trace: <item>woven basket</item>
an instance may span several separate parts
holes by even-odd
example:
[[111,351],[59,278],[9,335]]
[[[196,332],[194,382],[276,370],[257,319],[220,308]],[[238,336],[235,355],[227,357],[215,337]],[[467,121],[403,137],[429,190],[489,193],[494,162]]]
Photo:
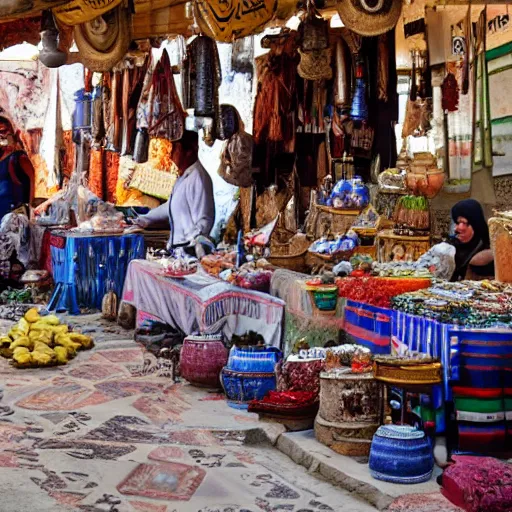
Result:
[[[512,251],[512,220],[502,217],[492,217],[488,222],[492,249],[494,254],[495,274],[495,280],[508,283],[512,282],[512,268],[509,262]],[[495,215],[501,215],[498,211]]]
[[440,383],[442,379],[441,371],[442,365],[436,362],[423,364],[410,364],[400,365],[387,363],[387,364],[375,361],[373,374],[375,379],[391,384],[418,385],[431,385]]
[[271,255],[268,259],[271,264],[277,267],[283,268],[297,272],[304,273],[307,271],[306,258],[310,242],[305,235],[301,234],[296,235],[289,239],[285,243],[274,241],[280,233],[276,232],[272,235],[271,248]]

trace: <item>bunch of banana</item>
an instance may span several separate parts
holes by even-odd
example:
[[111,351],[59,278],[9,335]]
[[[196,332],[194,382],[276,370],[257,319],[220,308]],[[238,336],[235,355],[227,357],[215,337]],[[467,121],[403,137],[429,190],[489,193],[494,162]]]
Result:
[[20,320],[17,325],[12,328],[6,336],[0,336],[0,355],[11,360],[14,366],[22,368],[50,366],[58,364],[65,364],[72,358],[76,356],[77,351],[91,349],[94,345],[92,338],[88,336],[70,331],[68,326],[60,323],[59,318],[54,315],[41,316],[36,308],[31,308]]

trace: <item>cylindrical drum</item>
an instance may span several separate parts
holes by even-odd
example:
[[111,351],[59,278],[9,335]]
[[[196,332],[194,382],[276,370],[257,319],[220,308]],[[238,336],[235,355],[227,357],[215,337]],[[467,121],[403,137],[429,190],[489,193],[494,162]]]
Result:
[[425,482],[431,478],[434,462],[432,445],[425,433],[409,426],[387,425],[379,428],[374,437],[371,447],[369,462],[370,474],[377,479],[394,483],[411,484]]
[[381,404],[380,384],[374,380],[372,374],[355,374],[350,372],[345,374],[322,372],[320,376],[320,407],[315,423],[315,432],[317,440],[339,453],[351,456],[363,456],[369,454],[372,436],[379,426],[379,419]]
[[228,351],[222,341],[222,336],[188,336],[184,341],[180,357],[180,362],[181,376],[194,385],[203,387],[220,388],[219,376],[222,369],[226,364],[228,357]]

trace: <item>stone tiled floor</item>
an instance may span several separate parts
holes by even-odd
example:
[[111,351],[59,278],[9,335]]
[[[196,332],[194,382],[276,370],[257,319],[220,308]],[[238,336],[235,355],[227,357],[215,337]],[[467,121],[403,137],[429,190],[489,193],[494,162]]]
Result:
[[257,416],[228,408],[221,395],[200,390],[186,384],[175,384],[159,370],[154,361],[145,358],[140,348],[114,327],[86,318],[79,321],[90,322],[97,348],[81,354],[66,366],[48,369],[16,370],[0,359],[0,379],[3,392],[0,402],[0,487],[2,494],[0,510],[6,512],[52,511],[117,512],[362,512],[375,510],[346,492],[316,478],[271,447],[244,444],[245,437],[258,422]]

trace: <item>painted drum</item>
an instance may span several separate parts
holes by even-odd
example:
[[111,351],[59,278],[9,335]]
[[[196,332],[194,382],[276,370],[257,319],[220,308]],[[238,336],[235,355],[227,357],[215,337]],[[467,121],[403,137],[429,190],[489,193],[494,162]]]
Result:
[[393,483],[408,484],[415,484],[427,481],[431,478],[434,462],[432,446],[430,441],[423,432],[409,426],[387,425],[380,427],[374,435],[370,451],[369,466],[371,475],[376,479]]
[[227,365],[227,369],[240,372],[250,372],[265,373],[274,372],[276,364],[281,360],[282,356],[281,351],[274,347],[241,347],[233,346],[230,351]]
[[228,351],[222,341],[222,336],[188,336],[184,341],[180,357],[181,376],[192,384],[199,387],[220,388],[220,383],[219,377],[222,369],[226,364],[228,359]]

